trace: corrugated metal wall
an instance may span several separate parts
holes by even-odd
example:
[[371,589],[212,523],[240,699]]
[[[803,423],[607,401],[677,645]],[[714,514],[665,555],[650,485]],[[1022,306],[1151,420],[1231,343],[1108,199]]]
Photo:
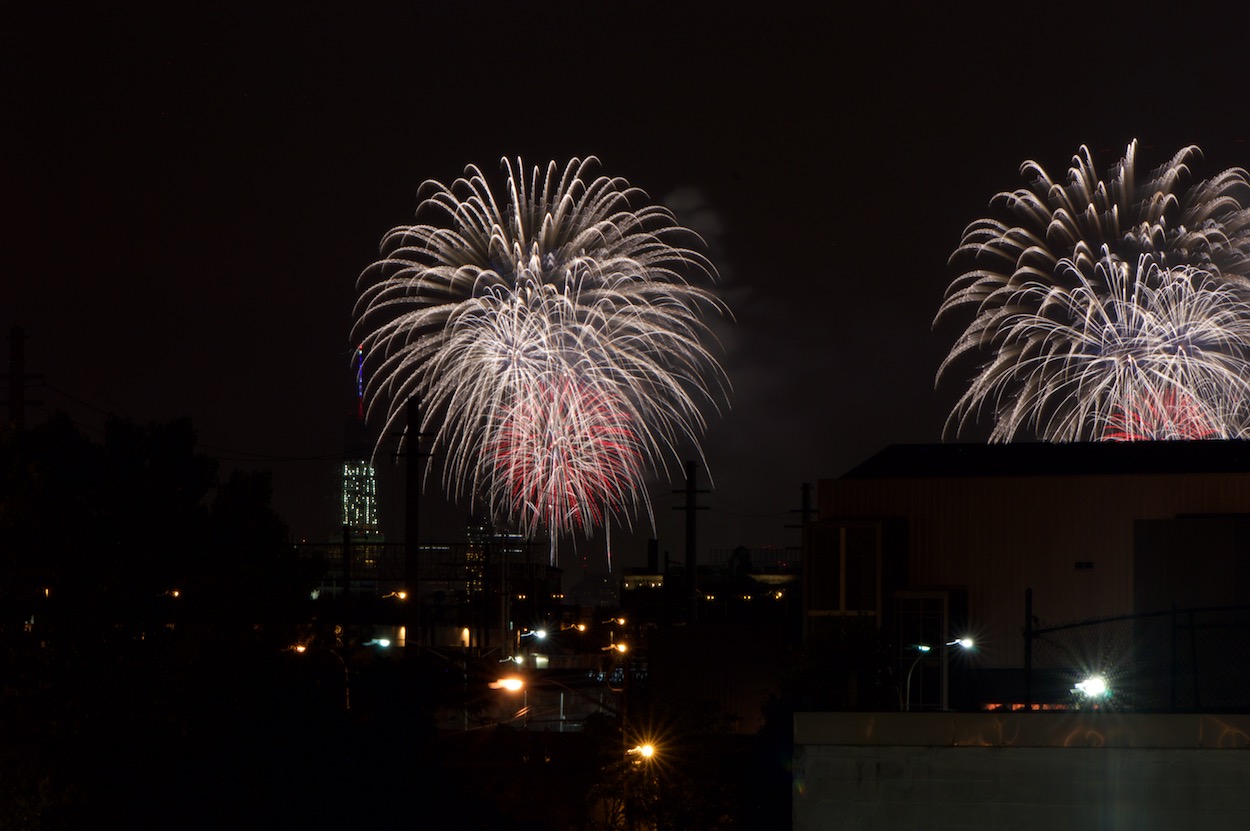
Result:
[[821,480],[819,490],[819,513],[824,524],[844,519],[901,519],[907,523],[907,575],[912,588],[966,587],[970,622],[987,666],[1020,667],[1023,657],[1022,637],[1025,589],[1034,590],[1034,613],[1044,625],[1133,612],[1133,522],[1139,519],[1165,519],[1184,514],[1250,513],[1250,475],[1239,474],[1131,475]]

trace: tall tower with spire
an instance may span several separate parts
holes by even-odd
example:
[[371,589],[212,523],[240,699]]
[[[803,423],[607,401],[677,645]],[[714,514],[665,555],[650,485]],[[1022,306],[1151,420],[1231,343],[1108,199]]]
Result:
[[380,539],[376,471],[371,460],[371,447],[364,417],[363,393],[364,354],[362,345],[355,349],[352,362],[355,382],[354,416],[348,420],[345,430],[345,443],[341,474],[341,523],[355,538]]

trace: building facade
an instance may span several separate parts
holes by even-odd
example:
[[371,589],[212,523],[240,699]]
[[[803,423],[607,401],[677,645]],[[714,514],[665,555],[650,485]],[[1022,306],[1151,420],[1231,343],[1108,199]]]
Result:
[[[977,653],[968,661],[981,691],[955,701],[960,706],[980,706],[995,700],[1017,704],[1031,697],[1027,669],[1045,640],[1034,635],[1074,622],[1244,604],[1250,584],[1250,445],[1242,441],[902,446],[890,447],[842,477],[819,482],[819,520],[805,530],[805,624],[808,632],[853,618],[870,619],[894,646],[898,676],[910,670],[915,643],[943,646],[958,637],[974,637]],[[939,648],[916,669],[923,707],[948,707],[952,650]],[[1094,660],[1088,653],[1142,650],[1140,623],[1129,626],[1128,646],[1105,642],[1106,634],[1086,633],[1093,642],[1070,656],[1073,672]],[[1066,657],[1048,658],[1058,671]],[[1176,644],[1176,621],[1167,636]]]

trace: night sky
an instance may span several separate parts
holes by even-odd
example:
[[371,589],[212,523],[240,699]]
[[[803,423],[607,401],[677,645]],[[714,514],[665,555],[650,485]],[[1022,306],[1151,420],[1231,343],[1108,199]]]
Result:
[[[413,219],[422,180],[451,181],[471,162],[492,174],[504,155],[535,163],[593,155],[705,235],[735,322],[717,327],[733,392],[729,412],[713,419],[704,445],[715,489],[701,498],[700,549],[796,545],[800,484],[839,475],[889,444],[938,441],[960,379],[934,390],[934,371],[965,317],[932,329],[932,318],[956,269],[946,263],[967,223],[986,213],[993,193],[1022,185],[1018,165],[1031,157],[1060,177],[1079,144],[1088,144],[1105,170],[1136,136],[1143,169],[1161,164],[1187,143],[1203,147],[1198,177],[1250,163],[1247,55],[1241,22],[1187,4],[1172,17],[1047,6],[1046,17],[959,4],[869,4],[859,12],[798,12],[776,4],[623,4],[612,7],[520,2],[507,4],[291,5],[236,13],[168,5],[7,12],[1,35],[4,209],[0,325],[26,328],[27,371],[43,376],[32,421],[60,408],[96,437],[108,412],[145,422],[192,416],[204,450],[235,466],[273,470],[276,504],[297,539],[324,539],[338,522],[334,476],[352,403],[349,334],[356,276],[374,258],[383,232]],[[660,548],[682,556],[681,461],[652,490]],[[423,540],[456,538],[469,508],[441,506],[436,486],[423,504]],[[402,539],[402,500],[384,461],[383,523]],[[561,563],[602,563],[603,542],[564,546]],[[617,535],[616,562],[640,563],[642,544]]]

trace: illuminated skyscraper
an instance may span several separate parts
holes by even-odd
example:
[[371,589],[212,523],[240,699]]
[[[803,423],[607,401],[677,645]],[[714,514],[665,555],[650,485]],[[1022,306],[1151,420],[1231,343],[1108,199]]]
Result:
[[364,417],[363,393],[364,351],[359,347],[354,351],[352,363],[353,368],[355,417],[349,420],[345,428],[344,457],[341,472],[341,525],[347,528],[353,537],[366,539],[378,536],[379,527],[376,472],[371,460],[371,447]]
[[341,583],[355,593],[374,590],[384,569],[385,540],[380,527],[376,470],[371,460],[371,444],[363,413],[363,352],[358,348],[353,354],[354,396],[354,413],[345,426],[343,459],[340,470],[340,513],[341,536],[337,535],[346,555],[342,560]]
[[368,534],[378,532],[377,486],[376,473],[372,464],[365,459],[356,459],[348,458],[342,464],[342,475],[341,524],[358,534]]

